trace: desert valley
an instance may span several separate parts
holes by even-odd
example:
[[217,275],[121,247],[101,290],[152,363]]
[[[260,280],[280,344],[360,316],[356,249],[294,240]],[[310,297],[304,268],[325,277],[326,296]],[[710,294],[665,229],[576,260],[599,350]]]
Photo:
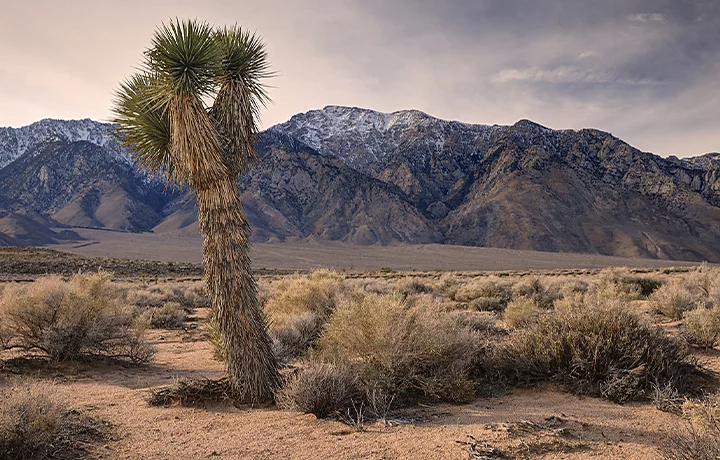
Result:
[[0,460],[149,459],[626,459],[719,460],[720,456],[720,91],[720,0],[377,1],[149,2],[75,2],[7,2],[0,15],[0,53],[7,59],[0,72]]

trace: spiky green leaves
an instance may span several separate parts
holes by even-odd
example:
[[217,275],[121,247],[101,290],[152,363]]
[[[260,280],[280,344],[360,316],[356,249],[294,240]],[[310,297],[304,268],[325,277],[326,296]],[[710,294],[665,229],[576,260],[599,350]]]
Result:
[[206,23],[191,21],[171,21],[169,25],[163,24],[156,32],[152,41],[152,46],[146,53],[147,58],[145,64],[146,69],[158,75],[162,84],[162,88],[168,98],[191,95],[205,95],[210,93],[216,88],[216,78],[220,56],[218,47],[213,39],[214,35],[213,29]]
[[163,173],[169,181],[174,181],[174,168],[170,153],[171,136],[168,114],[163,105],[153,100],[153,94],[157,92],[155,88],[158,84],[150,75],[141,73],[131,77],[120,84],[120,88],[116,91],[113,111],[115,115],[114,122],[118,125],[117,132],[125,144],[129,147],[136,158],[142,165],[154,171]]
[[[191,21],[172,21],[157,30],[139,73],[122,84],[117,92],[114,111],[120,134],[143,165],[167,174],[169,179],[200,189],[208,187],[214,182],[228,176],[234,177],[245,169],[255,157],[254,143],[257,132],[260,108],[269,101],[262,79],[272,76],[265,49],[260,38],[235,26],[216,30],[205,23]],[[215,96],[213,106],[209,108],[204,103]]]
[[234,26],[216,32],[215,39],[221,54],[220,68],[218,72],[218,79],[220,86],[211,114],[221,136],[223,154],[229,169],[235,174],[245,169],[255,159],[254,142],[258,129],[259,111],[269,100],[265,87],[260,81],[274,75],[269,69],[269,64],[263,41],[257,36]]
[[248,91],[252,93],[261,101],[268,101],[264,86],[258,82],[275,74],[269,70],[269,64],[264,44],[260,37],[236,26],[222,28],[215,32],[215,39],[221,55],[220,70],[218,76],[221,85],[231,81],[241,81],[248,87]]

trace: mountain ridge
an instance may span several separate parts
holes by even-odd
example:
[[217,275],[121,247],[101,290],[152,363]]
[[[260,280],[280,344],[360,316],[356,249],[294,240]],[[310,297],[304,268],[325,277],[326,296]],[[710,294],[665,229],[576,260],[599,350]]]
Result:
[[[315,238],[365,244],[436,243],[693,260],[720,260],[720,154],[712,153],[684,159],[665,158],[636,149],[611,134],[596,129],[554,130],[525,119],[511,125],[479,125],[438,119],[415,109],[386,113],[357,108],[330,106],[293,116],[290,120],[270,127],[258,136],[257,148],[262,160],[240,179],[243,201],[256,241]],[[134,231],[197,233],[194,198],[186,190],[173,190],[169,195],[143,172],[132,169],[132,160],[112,137],[110,125],[84,120],[73,122],[42,120],[20,134],[0,130],[0,159],[15,156],[12,163],[0,169],[0,207],[16,212],[26,209],[69,226],[83,220],[88,225]],[[84,165],[76,177],[62,164],[54,163],[60,182],[77,181],[81,185],[56,187],[54,194],[68,195],[68,199],[48,199],[42,188],[43,166],[26,157],[39,155],[44,162],[52,162],[52,156],[29,142],[43,138],[59,147],[53,155],[64,155],[67,164]],[[74,144],[94,141],[99,149],[81,148]],[[113,173],[102,170],[106,161]]]

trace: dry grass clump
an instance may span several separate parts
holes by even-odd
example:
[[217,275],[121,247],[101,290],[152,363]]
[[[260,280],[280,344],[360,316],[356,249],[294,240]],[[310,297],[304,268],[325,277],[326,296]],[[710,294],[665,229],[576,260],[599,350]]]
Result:
[[290,318],[308,313],[315,313],[321,316],[328,316],[335,306],[336,298],[341,288],[343,276],[336,272],[328,270],[317,270],[308,275],[295,275],[284,278],[274,283],[271,287],[269,296],[265,304],[265,310],[272,323],[273,327],[282,327]]
[[503,309],[512,298],[512,283],[500,279],[496,277],[490,277],[486,278],[476,279],[461,285],[454,297],[458,302],[468,302],[471,307],[481,311],[499,311]]
[[579,392],[602,396],[615,402],[648,398],[653,386],[681,385],[694,365],[688,359],[689,352],[679,341],[666,335],[661,329],[649,325],[618,303],[609,302],[597,293],[565,298],[552,314],[542,316],[538,322],[528,327],[514,330],[495,351],[492,364],[497,371],[516,382],[529,382],[547,380],[560,382]]
[[558,285],[550,285],[537,277],[522,280],[512,286],[513,297],[517,298],[524,297],[532,300],[535,305],[545,309],[552,308],[555,301],[563,297],[562,288]]
[[660,313],[669,318],[675,320],[682,319],[684,313],[697,308],[701,300],[699,295],[690,291],[685,283],[675,280],[662,286],[653,293],[649,298],[650,304],[656,312]]
[[499,335],[504,333],[504,329],[498,325],[498,321],[496,317],[493,313],[467,310],[456,310],[449,313],[451,314],[461,329],[468,329],[474,332],[480,333],[484,336]]
[[328,318],[315,312],[308,312],[306,313],[294,316],[287,320],[283,326],[272,330],[271,333],[273,340],[273,349],[277,358],[280,363],[288,363],[304,355],[317,341]]
[[88,443],[101,440],[105,437],[103,424],[95,420],[82,416],[76,411],[70,411],[62,400],[56,397],[50,385],[24,383],[0,390],[0,460],[29,460],[53,458],[58,459],[73,459],[84,458],[88,455],[87,448]]
[[457,300],[457,294],[462,284],[461,280],[456,275],[445,273],[433,284],[433,289],[437,292],[441,293],[449,299],[454,301]]
[[407,295],[424,294],[428,294],[433,292],[433,288],[429,285],[422,282],[415,277],[406,277],[401,279],[396,283],[395,287],[396,291],[402,294]]
[[646,298],[656,291],[663,284],[662,280],[656,277],[631,272],[628,268],[610,268],[602,270],[598,275],[599,284],[611,284],[617,287],[619,291],[631,298]]
[[527,327],[538,321],[544,310],[538,306],[532,298],[523,296],[514,299],[508,304],[503,313],[503,318],[506,324],[511,328]]
[[348,368],[328,363],[314,362],[308,362],[301,365],[297,371],[288,377],[276,397],[276,401],[279,407],[283,409],[311,413],[320,419],[337,413],[347,408],[357,390],[354,383],[354,377]]
[[169,302],[180,304],[185,309],[201,308],[209,306],[209,299],[202,282],[189,282],[187,283],[168,283],[154,286],[144,285],[139,288],[131,288],[126,290],[125,297],[127,303],[139,307],[160,307]]
[[162,307],[149,307],[139,315],[138,320],[141,323],[157,329],[181,329],[184,323],[187,319],[187,314],[185,310],[179,303],[173,302],[166,302]]
[[687,422],[687,427],[679,432],[672,434],[662,450],[666,458],[676,460],[717,460],[720,456],[720,393],[700,401],[686,401],[682,408],[682,413]]
[[699,297],[705,299],[709,299],[717,289],[720,285],[720,269],[711,268],[705,262],[685,275],[683,282],[687,290]]
[[278,281],[271,287],[269,297],[265,304],[265,309],[271,321],[271,334],[273,338],[273,348],[280,363],[287,363],[305,354],[316,342],[342,291],[343,276],[338,273],[328,270],[318,270],[306,276],[295,275]]
[[153,350],[142,338],[143,330],[134,328],[135,323],[132,309],[123,305],[121,293],[111,281],[109,274],[101,272],[87,275],[83,274],[76,275],[67,283],[57,276],[41,278],[31,284],[5,288],[0,299],[0,344],[5,349],[18,349],[29,352],[40,352],[55,360],[74,360],[87,357],[99,356],[129,359],[136,362],[148,361],[153,356]]
[[720,343],[720,305],[710,308],[700,308],[685,312],[683,316],[684,322],[684,337],[691,343],[700,347],[707,348],[712,348]]
[[473,383],[470,377],[480,346],[480,336],[469,329],[461,327],[454,315],[442,310],[437,303],[428,301],[412,304],[399,295],[366,294],[347,298],[337,307],[320,339],[317,355],[322,359],[349,367],[358,377],[358,384],[361,390],[382,390],[402,398],[411,398],[417,396],[453,402],[466,402],[474,397]]

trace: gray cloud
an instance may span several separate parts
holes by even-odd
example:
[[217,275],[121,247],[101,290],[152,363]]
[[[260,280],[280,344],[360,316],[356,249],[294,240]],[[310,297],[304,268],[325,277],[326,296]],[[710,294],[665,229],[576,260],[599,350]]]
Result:
[[640,22],[644,23],[651,22],[658,22],[664,24],[668,22],[666,17],[660,13],[639,13],[637,14],[632,14],[628,16],[628,20],[636,22]]
[[107,118],[112,88],[136,65],[155,25],[171,17],[199,17],[215,23],[236,22],[254,28],[265,37],[274,66],[280,74],[271,93],[275,103],[264,112],[265,125],[283,121],[294,113],[331,104],[355,105],[387,111],[414,107],[440,117],[471,122],[509,124],[526,117],[554,128],[594,127],[607,130],[642,149],[681,156],[720,150],[720,100],[720,16],[720,0],[359,0],[251,1],[244,2],[164,0],[150,3],[129,0],[123,4],[78,0],[70,3],[35,0],[6,6],[0,21],[0,50],[7,64],[0,71],[0,125],[28,123],[44,116]]

